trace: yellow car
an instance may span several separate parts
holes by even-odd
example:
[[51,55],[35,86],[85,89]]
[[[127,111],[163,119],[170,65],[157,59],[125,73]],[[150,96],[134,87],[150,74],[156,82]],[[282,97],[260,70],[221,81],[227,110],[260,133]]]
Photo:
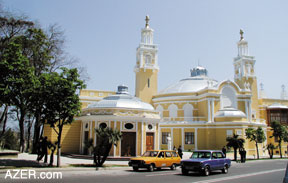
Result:
[[141,157],[131,158],[128,164],[130,166],[132,166],[134,171],[138,171],[139,168],[147,168],[149,172],[150,171],[154,171],[155,168],[160,169],[164,167],[169,167],[172,169],[170,170],[175,170],[177,165],[178,167],[180,164],[181,159],[177,152],[168,150],[152,150],[150,151],[146,151]]

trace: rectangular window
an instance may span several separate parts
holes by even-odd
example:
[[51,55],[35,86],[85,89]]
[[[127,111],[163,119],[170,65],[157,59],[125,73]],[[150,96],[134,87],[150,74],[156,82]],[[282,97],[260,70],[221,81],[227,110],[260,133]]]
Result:
[[103,93],[99,93],[99,97],[102,97],[104,94]]
[[194,132],[185,132],[185,144],[194,144]]
[[170,133],[168,132],[162,132],[162,144],[168,144],[168,142],[167,138]]
[[226,133],[227,138],[228,137],[232,137],[233,133],[233,131],[231,130],[227,130]]
[[242,135],[242,130],[236,130],[236,134],[238,135]]
[[148,85],[148,88],[150,88],[150,79],[148,77],[148,83],[147,81]]

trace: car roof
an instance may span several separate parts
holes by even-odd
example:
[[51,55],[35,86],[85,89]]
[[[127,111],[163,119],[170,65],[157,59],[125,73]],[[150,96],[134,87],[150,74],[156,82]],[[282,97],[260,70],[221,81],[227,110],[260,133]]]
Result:
[[223,152],[220,150],[195,150],[192,152]]

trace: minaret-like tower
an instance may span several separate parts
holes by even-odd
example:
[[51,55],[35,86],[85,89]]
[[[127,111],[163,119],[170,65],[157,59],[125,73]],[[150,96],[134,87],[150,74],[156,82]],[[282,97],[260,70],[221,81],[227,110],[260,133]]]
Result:
[[158,56],[157,58],[158,50],[157,45],[153,44],[153,34],[154,30],[149,27],[149,16],[147,15],[145,20],[146,22],[145,29],[144,27],[141,31],[141,42],[138,47],[137,49],[136,56],[136,65],[134,70],[136,74],[136,78],[135,93],[136,97],[138,97],[143,101],[149,103],[151,103],[152,97],[153,95],[157,94],[158,76],[159,67],[158,66]]
[[252,96],[251,103],[246,104],[249,108],[251,107],[252,109],[251,114],[248,115],[253,118],[251,119],[259,118],[258,101],[257,79],[255,75],[255,68],[254,68],[256,60],[255,61],[254,56],[250,56],[249,53],[248,46],[248,42],[244,40],[243,34],[244,34],[243,30],[240,29],[240,39],[238,43],[237,42],[238,50],[238,55],[234,60],[234,74],[235,72],[234,78],[235,82],[239,85],[241,89],[243,89],[247,91],[251,91]]

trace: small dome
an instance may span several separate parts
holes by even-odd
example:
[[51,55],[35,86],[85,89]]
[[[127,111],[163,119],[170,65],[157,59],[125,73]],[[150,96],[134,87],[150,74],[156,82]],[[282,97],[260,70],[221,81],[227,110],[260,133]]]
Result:
[[201,66],[197,66],[197,67],[190,70],[191,74],[191,77],[200,76],[207,76],[208,74],[208,73],[207,69]]
[[214,86],[218,84],[218,82],[217,81],[212,79],[207,76],[208,74],[208,70],[203,67],[199,66],[195,68],[191,70],[190,69],[191,75],[191,77],[184,79],[181,80],[176,83],[171,85],[159,92],[159,94],[179,93],[184,93],[197,92],[205,88]]
[[217,112],[216,111],[215,118],[227,117],[240,118],[245,118],[246,116],[243,112],[234,108],[230,107],[224,107],[226,108],[222,109]]
[[145,110],[154,111],[154,110],[153,106],[147,103],[143,102],[138,98],[131,96],[128,91],[128,87],[123,85],[119,86],[118,85],[118,90],[116,94],[104,98],[100,101],[95,103],[90,104],[87,108],[89,109],[94,108],[117,108],[134,109]]

